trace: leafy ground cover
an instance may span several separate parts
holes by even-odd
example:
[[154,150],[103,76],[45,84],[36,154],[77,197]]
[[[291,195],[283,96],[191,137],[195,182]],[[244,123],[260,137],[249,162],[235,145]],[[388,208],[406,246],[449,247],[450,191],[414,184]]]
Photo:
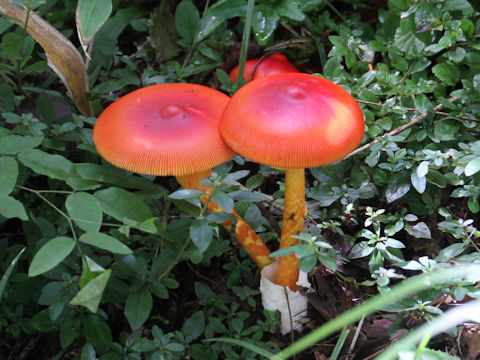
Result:
[[[478,289],[480,254],[478,240],[480,180],[480,29],[479,4],[468,0],[394,1],[258,0],[248,17],[246,0],[196,1],[16,1],[12,2],[28,11],[30,24],[39,21],[33,11],[59,31],[78,49],[87,69],[88,98],[75,91],[83,72],[58,60],[55,73],[47,64],[46,45],[22,23],[3,14],[0,24],[0,359],[285,359],[291,355],[299,359],[475,359],[480,354]],[[277,332],[278,314],[261,309],[256,267],[228,232],[192,197],[176,191],[180,188],[174,178],[137,175],[112,166],[101,159],[92,143],[92,127],[103,108],[131,90],[152,84],[182,82],[204,84],[232,95],[239,86],[226,75],[246,54],[240,47],[245,24],[252,26],[248,58],[282,51],[301,71],[325,77],[348,90],[361,106],[367,126],[361,147],[339,162],[307,171],[307,214],[305,231],[294,250],[313,285],[304,333],[282,336]],[[225,208],[234,207],[272,250],[277,249],[282,216],[283,172],[238,157],[216,168],[210,178],[215,197]],[[68,44],[58,39],[52,48],[69,60]],[[398,346],[381,355],[392,343]],[[1,0],[2,13],[9,2]]]

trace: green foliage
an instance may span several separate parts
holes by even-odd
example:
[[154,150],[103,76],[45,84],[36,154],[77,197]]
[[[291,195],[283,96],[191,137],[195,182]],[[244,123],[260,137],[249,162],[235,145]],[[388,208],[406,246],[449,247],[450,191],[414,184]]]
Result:
[[[479,297],[477,273],[463,274],[466,265],[479,263],[480,142],[478,138],[480,111],[480,23],[478,4],[468,0],[386,1],[373,11],[365,1],[255,1],[252,18],[246,18],[247,0],[223,0],[214,2],[182,1],[141,2],[128,5],[120,1],[15,1],[40,14],[74,42],[78,31],[71,27],[77,10],[83,47],[87,45],[90,98],[98,115],[105,105],[138,87],[161,83],[185,81],[216,86],[231,94],[237,87],[227,75],[229,54],[242,37],[244,24],[251,21],[252,39],[259,46],[283,50],[292,60],[347,89],[361,105],[367,126],[362,150],[337,163],[309,170],[307,180],[307,227],[298,237],[300,245],[274,252],[273,257],[295,252],[304,272],[325,268],[350,282],[367,298],[375,289],[380,294],[325,325],[297,345],[306,348],[381,307],[396,319],[393,328],[409,318],[437,321],[448,318],[445,305],[434,303],[441,295],[459,301]],[[255,266],[232,240],[222,223],[235,218],[225,212],[212,214],[198,201],[199,190],[180,189],[173,179],[137,175],[114,167],[100,159],[92,143],[93,118],[80,116],[33,39],[24,29],[0,18],[0,318],[0,334],[6,344],[47,332],[54,342],[45,358],[60,358],[72,349],[79,359],[260,359],[273,354],[282,359],[300,349],[294,346],[282,351],[271,339],[278,323],[278,314],[262,311],[254,273]],[[277,248],[276,223],[280,222],[284,184],[282,172],[238,158],[216,168],[204,184],[214,189],[210,198],[227,211],[235,209],[273,250]],[[414,349],[433,325],[413,331],[403,346],[403,358],[450,358],[445,353],[426,348],[426,343]],[[368,276],[343,275],[346,262],[363,269]],[[445,332],[452,323],[433,322],[437,328]],[[413,292],[415,297],[401,298]]]

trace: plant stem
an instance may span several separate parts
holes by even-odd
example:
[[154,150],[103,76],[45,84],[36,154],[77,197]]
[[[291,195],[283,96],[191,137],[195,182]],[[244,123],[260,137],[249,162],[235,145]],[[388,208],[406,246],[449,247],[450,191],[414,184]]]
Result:
[[19,92],[24,93],[22,87],[22,80],[21,65],[23,56],[23,52],[25,40],[25,38],[27,34],[27,27],[31,12],[31,8],[27,6],[26,10],[25,21],[23,28],[19,49],[19,53],[17,58],[16,69],[17,83],[17,87]]
[[[182,71],[186,66],[192,55],[194,49],[197,44],[199,33],[200,31],[197,30],[197,31],[190,47],[185,58],[181,68]],[[206,1],[206,2],[202,16],[203,19],[206,16],[209,5],[209,0]]]
[[72,233],[72,235],[80,255],[84,255],[78,243],[78,239],[75,230],[74,225],[71,218],[54,204],[44,196],[38,191],[30,188],[19,185],[15,185],[19,188],[26,191],[33,193],[45,202],[62,216],[66,219],[68,223]]
[[175,259],[170,265],[157,279],[157,280],[161,280],[162,279],[169,274],[172,269],[177,265],[186,249],[189,244],[191,240],[190,236],[189,236],[180,250]]
[[244,72],[246,60],[247,58],[249,41],[253,14],[255,4],[255,0],[248,0],[245,22],[242,37],[242,43],[240,52],[239,63],[239,69],[237,83],[235,84],[235,88],[238,89],[245,84]]

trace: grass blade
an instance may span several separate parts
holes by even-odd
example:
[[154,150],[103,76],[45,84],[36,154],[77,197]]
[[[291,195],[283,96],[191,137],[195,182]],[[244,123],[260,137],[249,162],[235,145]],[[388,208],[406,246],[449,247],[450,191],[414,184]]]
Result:
[[211,339],[206,339],[203,341],[210,342],[221,342],[228,343],[241,346],[257,353],[258,354],[270,359],[271,358],[275,356],[274,354],[266,350],[248,342],[236,339],[230,338],[209,338]]
[[0,282],[0,301],[1,299],[8,280],[13,270],[19,259],[25,250],[25,246],[16,256],[12,261],[8,267],[5,273],[1,279]]

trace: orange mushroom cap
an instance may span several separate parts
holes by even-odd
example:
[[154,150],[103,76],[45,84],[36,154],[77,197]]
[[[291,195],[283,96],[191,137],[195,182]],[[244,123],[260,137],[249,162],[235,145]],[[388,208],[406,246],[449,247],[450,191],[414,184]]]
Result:
[[352,96],[341,87],[325,79],[311,75],[298,73],[291,73],[267,76],[248,83],[236,92],[225,109],[220,126],[221,134],[230,147],[243,156],[257,162],[281,169],[318,167],[339,160],[355,149],[362,139],[364,132],[364,119],[360,108]]
[[136,90],[120,98],[105,109],[98,118],[93,131],[93,141],[100,155],[109,162],[119,167],[138,173],[163,176],[170,175],[178,176],[191,174],[207,170],[233,158],[235,154],[224,142],[219,131],[219,123],[222,113],[230,98],[221,92],[201,85],[182,83],[172,83],[149,86]]
[[[256,68],[255,67],[260,60],[261,59],[253,59],[246,61],[245,65],[244,76],[247,82],[251,80],[252,74],[255,69],[253,79],[257,79],[265,76],[270,75],[281,73],[298,73],[299,71],[295,66],[290,63],[288,59],[284,54],[278,53],[273,54],[264,58]],[[237,81],[239,69],[239,66],[237,66],[230,72],[229,77],[235,82]]]

